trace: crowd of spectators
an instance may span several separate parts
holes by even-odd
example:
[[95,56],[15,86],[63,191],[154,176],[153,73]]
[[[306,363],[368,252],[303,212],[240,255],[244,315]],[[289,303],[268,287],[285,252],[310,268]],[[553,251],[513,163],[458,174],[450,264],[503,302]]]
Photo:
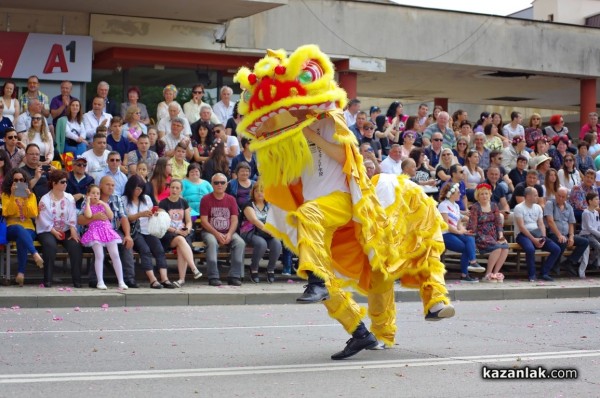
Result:
[[[65,247],[70,259],[73,286],[81,286],[82,253],[93,248],[96,260],[88,276],[89,286],[103,288],[103,247],[109,251],[120,288],[136,287],[134,250],[152,289],[183,287],[188,270],[196,280],[202,276],[194,262],[194,251],[202,250],[196,241],[205,242],[208,285],[218,286],[222,283],[217,262],[219,246],[228,246],[231,259],[227,283],[238,287],[242,282],[245,245],[253,247],[249,281],[260,282],[258,262],[269,250],[266,281],[274,282],[275,266],[283,251],[284,273],[291,272],[289,251],[267,233],[264,225],[269,206],[264,199],[255,157],[246,138],[237,137],[236,127],[241,117],[231,99],[233,92],[228,86],[220,89],[220,101],[212,107],[203,101],[204,86],[194,85],[190,101],[178,103],[178,89],[173,84],[166,85],[155,116],[149,114],[139,87],[129,87],[126,102],[119,104],[109,99],[109,84],[101,81],[85,109],[81,101],[71,95],[72,83],[62,81],[59,95],[50,99],[41,91],[38,77],[29,77],[26,90],[19,97],[15,83],[7,80],[0,90],[0,182],[2,186],[2,210],[8,227],[7,240],[16,242],[18,267],[16,283],[23,286],[28,256],[44,270],[44,286],[51,287],[57,244]],[[359,99],[352,99],[343,113],[349,128],[355,135],[369,177],[381,172],[406,176],[440,201],[439,210],[448,227],[443,236],[448,249],[461,253],[461,281],[479,282],[470,272],[484,272],[483,282],[503,282],[501,270],[509,252],[504,225],[514,223],[515,239],[527,254],[529,280],[536,280],[534,253],[537,248],[551,252],[539,277],[551,281],[550,271],[560,272],[560,267],[583,278],[588,263],[598,266],[599,232],[597,186],[600,181],[600,145],[598,141],[598,115],[592,112],[579,137],[571,137],[561,115],[554,115],[544,124],[539,114],[532,114],[526,126],[520,112],[512,112],[507,124],[498,113],[482,112],[473,124],[466,111],[458,110],[451,115],[437,105],[430,114],[428,104],[420,104],[416,115],[405,114],[403,104],[395,100],[384,113],[377,105],[364,112]],[[149,234],[149,221],[161,211],[169,214],[170,226],[162,239]],[[164,253],[176,252],[178,279],[169,281]],[[487,269],[478,264],[477,254],[488,254]],[[561,262],[559,257],[569,247],[571,255]],[[113,233],[89,234],[108,227]]]
[[[51,99],[41,91],[38,77],[30,76],[26,89],[19,97],[15,82],[5,81],[0,91],[0,183],[2,187],[2,211],[7,227],[7,241],[16,242],[18,268],[15,282],[23,287],[28,257],[44,270],[43,286],[52,287],[57,248],[62,245],[69,255],[73,286],[82,286],[81,268],[84,251],[93,251],[95,261],[88,274],[89,286],[104,290],[104,249],[107,249],[120,289],[137,288],[134,251],[152,289],[176,288],[184,285],[188,269],[195,280],[202,276],[195,263],[194,253],[205,249],[209,285],[218,286],[222,284],[217,265],[217,253],[220,246],[227,246],[232,257],[227,283],[236,286],[242,285],[243,265],[246,243],[253,248],[250,281],[259,283],[258,263],[269,248],[269,260],[265,281],[274,282],[275,265],[282,251],[281,242],[271,237],[264,229],[268,205],[264,200],[255,158],[246,139],[239,140],[235,130],[240,118],[231,97],[234,91],[225,86],[220,89],[220,100],[213,108],[203,101],[204,87],[199,84],[192,87],[192,99],[181,105],[177,100],[178,89],[170,83],[163,90],[164,100],[157,105],[157,115],[149,115],[139,87],[128,88],[126,102],[118,104],[109,99],[109,85],[105,82],[98,83],[96,95],[88,102],[86,110],[80,100],[71,95],[72,85],[69,81],[61,82],[59,95]],[[149,232],[149,224],[161,211],[170,217],[170,226],[160,239]],[[177,280],[169,281],[165,256],[167,252],[175,252],[178,275]],[[203,240],[205,246],[195,244]]]
[[[500,271],[510,253],[506,233],[509,228],[513,242],[518,243],[526,254],[529,281],[553,280],[551,273],[560,274],[561,268],[584,279],[588,264],[598,268],[598,223],[592,217],[589,202],[600,186],[600,151],[598,114],[591,113],[579,136],[571,136],[561,114],[552,115],[545,123],[539,114],[534,113],[526,120],[520,112],[511,112],[509,123],[502,122],[502,114],[482,112],[473,124],[465,110],[458,110],[451,115],[437,106],[430,114],[428,104],[420,104],[416,115],[404,115],[402,103],[393,101],[384,115],[379,107],[371,107],[369,114],[360,110],[360,101],[354,100],[345,113],[347,124],[357,137],[369,176],[379,173],[406,175],[439,201],[438,209],[448,226],[443,238],[447,249],[461,254],[460,267],[462,282],[503,282],[504,276]],[[535,249],[550,252],[538,274],[535,263]],[[481,267],[477,262],[477,253],[487,255],[487,268]],[[485,273],[481,279],[472,276],[468,271]],[[568,248],[569,257],[562,256]]]

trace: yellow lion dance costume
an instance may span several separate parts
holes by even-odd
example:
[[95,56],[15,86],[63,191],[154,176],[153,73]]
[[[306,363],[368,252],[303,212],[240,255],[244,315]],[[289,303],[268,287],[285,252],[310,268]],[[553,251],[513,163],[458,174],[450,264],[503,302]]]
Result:
[[[256,63],[253,72],[243,66],[233,78],[244,88],[237,110],[244,116],[237,128],[238,132],[252,139],[251,147],[256,153],[261,180],[265,187],[265,198],[271,205],[266,227],[273,236],[284,241],[285,245],[299,256],[298,275],[306,279],[310,272],[323,281],[329,295],[324,302],[331,317],[337,319],[350,334],[355,333],[366,311],[357,304],[345,288],[351,287],[368,296],[368,313],[371,320],[371,333],[387,346],[393,345],[396,332],[394,282],[398,278],[405,287],[419,288],[427,319],[434,320],[454,316],[454,310],[448,300],[443,276],[445,269],[439,258],[444,249],[441,232],[445,224],[436,209],[435,202],[424,194],[421,188],[403,176],[379,175],[370,180],[367,176],[355,137],[347,127],[341,110],[346,102],[346,92],[336,85],[332,61],[315,45],[304,45],[287,57],[285,50],[267,51],[267,55]],[[342,155],[338,163],[324,147],[331,147],[330,143],[335,145],[334,152]],[[304,137],[308,133],[319,145]],[[359,349],[375,347],[371,344]]]

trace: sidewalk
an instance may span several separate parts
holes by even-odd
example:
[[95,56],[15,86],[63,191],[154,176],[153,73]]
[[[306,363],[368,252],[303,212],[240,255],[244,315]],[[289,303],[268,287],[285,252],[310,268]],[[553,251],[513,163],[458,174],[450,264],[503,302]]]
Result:
[[[67,284],[58,285],[48,289],[34,285],[27,285],[21,288],[16,286],[0,286],[0,308],[9,308],[18,306],[22,308],[97,307],[107,304],[111,307],[214,305],[248,305],[295,304],[295,300],[303,290],[304,281],[295,278],[290,279],[277,275],[277,282],[270,285],[264,281],[257,285],[246,281],[241,287],[224,286],[216,288],[208,286],[205,279],[195,281],[188,279],[187,283],[182,289],[150,289],[147,283],[141,284],[139,289],[117,290],[116,284],[109,284],[109,290],[101,291],[87,287],[76,289]],[[593,277],[583,280],[576,278],[557,278],[555,282],[544,282],[530,283],[524,280],[511,279],[500,284],[480,283],[466,284],[451,279],[446,282],[451,300],[460,301],[526,299],[539,299],[600,297],[600,278]],[[419,301],[418,291],[406,289],[396,285],[396,302]],[[354,294],[358,302],[365,303],[367,298]]]

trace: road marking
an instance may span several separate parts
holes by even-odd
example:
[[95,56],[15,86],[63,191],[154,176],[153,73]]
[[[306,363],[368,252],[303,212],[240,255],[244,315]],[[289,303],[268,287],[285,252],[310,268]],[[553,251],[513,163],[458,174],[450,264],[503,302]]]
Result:
[[600,357],[600,350],[580,350],[574,351],[523,353],[493,355],[414,359],[370,361],[348,361],[307,364],[239,367],[223,368],[177,369],[99,372],[55,373],[29,374],[8,374],[0,375],[0,384],[13,384],[71,382],[92,381],[125,380],[166,378],[213,377],[224,377],[266,374],[305,373],[329,371],[341,371],[375,369],[385,369],[415,367],[487,364],[491,363],[536,361],[552,359],[562,359],[592,357]]
[[256,329],[285,329],[289,328],[293,329],[304,328],[333,327],[340,325],[337,323],[333,323],[329,324],[311,324],[289,325],[266,325],[244,326],[203,327],[175,328],[149,328],[127,329],[99,329],[77,330],[43,330],[21,331],[0,331],[0,335],[5,334],[15,335],[20,334],[32,335],[33,334],[45,334],[90,333],[116,333],[157,332],[167,331],[172,332],[182,331],[186,332],[193,331],[233,330]]

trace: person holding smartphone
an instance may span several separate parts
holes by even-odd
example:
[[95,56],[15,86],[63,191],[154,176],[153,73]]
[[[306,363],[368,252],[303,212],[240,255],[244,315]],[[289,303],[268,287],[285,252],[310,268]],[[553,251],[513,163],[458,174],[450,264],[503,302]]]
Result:
[[29,253],[31,254],[37,266],[42,268],[44,263],[43,259],[34,246],[33,242],[36,235],[32,219],[38,216],[38,207],[36,198],[29,188],[29,175],[21,169],[13,169],[5,178],[2,184],[2,192],[1,196],[2,208],[2,214],[6,218],[7,228],[7,241],[16,241],[17,247],[18,271],[16,278],[16,283],[22,287],[25,280],[25,269]]

